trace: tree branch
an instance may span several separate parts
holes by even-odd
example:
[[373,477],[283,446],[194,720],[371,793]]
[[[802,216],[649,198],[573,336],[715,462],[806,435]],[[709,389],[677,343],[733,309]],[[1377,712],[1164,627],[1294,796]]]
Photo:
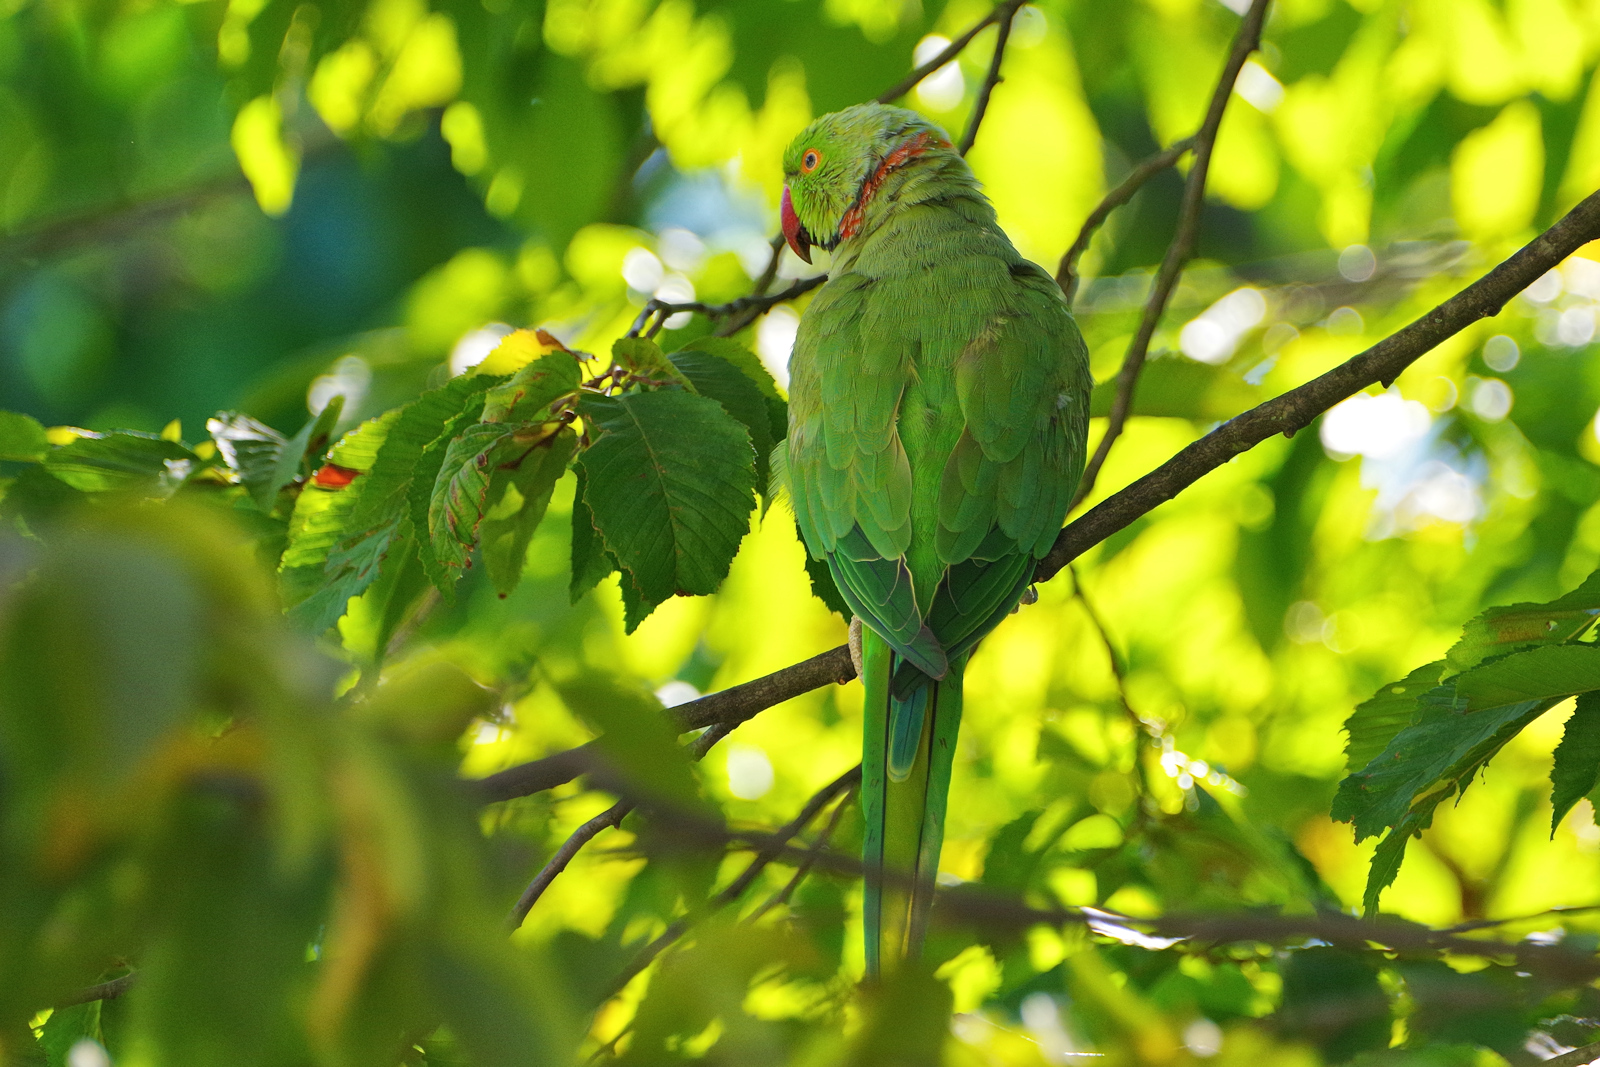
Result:
[[587,821],[575,830],[530,883],[514,906],[507,920],[508,930],[518,929],[533,906],[557,876],[561,874],[578,852],[603,830],[617,826],[635,807],[634,801],[625,799],[619,801],[605,811]]
[[627,335],[634,338],[642,334],[651,339],[658,334],[668,317],[679,312],[696,312],[715,320],[747,315],[746,324],[763,312],[778,304],[794,299],[819,286],[827,280],[826,274],[796,281],[786,289],[776,294],[759,295],[753,294],[719,305],[710,305],[700,302],[675,303],[652,298],[637,316]]
[[1074,243],[1062,256],[1055,278],[1070,306],[1074,300],[1080,280],[1076,272],[1077,263],[1090,244],[1095,234],[1115,209],[1126,204],[1152,177],[1173,165],[1194,146],[1195,136],[1190,136],[1147,158],[1135,166],[1119,185],[1106,194],[1100,203],[1085,220]]
[[989,68],[976,99],[970,121],[957,150],[960,155],[965,156],[973,145],[986,112],[993,90],[1000,80],[1000,70],[1015,14],[1014,7],[1011,16],[998,19],[997,37]]
[[1202,125],[1193,138],[1194,161],[1186,182],[1177,229],[1160,266],[1138,328],[1119,371],[1117,391],[1113,399],[1105,431],[1085,469],[1071,507],[1075,508],[1092,493],[1106,458],[1121,433],[1132,404],[1133,394],[1152,340],[1183,267],[1192,254],[1197,239],[1209,165],[1222,118],[1242,66],[1249,55],[1259,48],[1262,26],[1269,0],[1254,0],[1243,19],[1214,91]]
[[664,951],[683,936],[692,925],[738,899],[766,867],[780,856],[793,838],[804,830],[829,801],[859,784],[862,767],[858,764],[815,793],[791,821],[770,835],[768,843],[760,848],[742,873],[702,907],[673,921],[666,930],[642,949],[613,981],[605,999],[615,996]]
[[131,989],[136,979],[137,972],[131,972],[80,990],[57,1002],[54,1006],[56,1010],[96,1001],[113,1000],[119,998]]
[[1541,1067],[1585,1067],[1600,1060],[1600,1041],[1564,1053],[1542,1062]]
[[1556,224],[1477,281],[1398,332],[1324,374],[1238,416],[1187,447],[1153,471],[1107,499],[1068,525],[1036,570],[1036,581],[1048,581],[1068,562],[1173,497],[1206,474],[1277,433],[1292,436],[1334,405],[1373,384],[1389,385],[1415,360],[1478,320],[1497,314],[1508,301],[1591,239],[1600,238],[1600,193],[1591,194]]
[[986,27],[1002,19],[1009,21],[1026,0],[1005,0],[987,15],[956,39],[936,56],[916,68],[903,80],[876,98],[879,104],[891,104],[910,91],[924,79],[960,55],[967,46]]

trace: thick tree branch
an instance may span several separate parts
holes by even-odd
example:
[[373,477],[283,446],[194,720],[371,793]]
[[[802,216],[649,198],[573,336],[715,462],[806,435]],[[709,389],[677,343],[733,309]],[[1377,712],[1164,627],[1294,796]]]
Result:
[[1415,360],[1478,320],[1495,315],[1512,298],[1587,242],[1600,238],[1600,192],[1585,199],[1556,224],[1470,286],[1394,334],[1328,372],[1233,419],[1178,453],[1161,466],[1091,509],[1064,529],[1036,571],[1036,580],[1048,581],[1068,562],[1173,497],[1206,474],[1277,433],[1292,436],[1334,405],[1373,384],[1389,385]]
[[1195,145],[1195,136],[1190,136],[1143,160],[1113,189],[1109,191],[1084,222],[1075,241],[1063,255],[1056,274],[1056,280],[1070,306],[1081,282],[1076,270],[1078,261],[1087,249],[1095,234],[1115,209],[1125,204],[1154,176],[1172,166]]
[[975,101],[971,117],[957,150],[964,157],[970,150],[975,142],[979,129],[987,110],[993,90],[1000,80],[1000,70],[1011,30],[1015,12],[1015,7],[1011,16],[998,19],[997,37],[988,71]]
[[1202,125],[1193,138],[1194,160],[1186,182],[1177,228],[1160,266],[1138,328],[1125,356],[1104,434],[1086,466],[1071,507],[1075,508],[1089,497],[1112,446],[1121,433],[1132,405],[1133,395],[1153,337],[1184,266],[1192,254],[1197,240],[1209,165],[1223,116],[1244,61],[1259,47],[1261,31],[1269,0],[1254,0],[1243,19],[1214,91]]

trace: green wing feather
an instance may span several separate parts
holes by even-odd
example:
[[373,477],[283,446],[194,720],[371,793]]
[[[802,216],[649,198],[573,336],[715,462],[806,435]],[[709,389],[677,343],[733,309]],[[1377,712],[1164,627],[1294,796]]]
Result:
[[916,952],[925,927],[938,861],[967,654],[1015,607],[1060,528],[1083,466],[1090,385],[1087,352],[1058,288],[1042,269],[1019,258],[962,162],[952,154],[939,172],[950,179],[943,191],[919,176],[920,201],[899,204],[873,229],[836,251],[834,275],[819,291],[801,321],[791,365],[788,471],[798,524],[811,554],[826,561],[845,601],[865,625],[866,736],[862,796],[867,825],[865,909],[869,973]]

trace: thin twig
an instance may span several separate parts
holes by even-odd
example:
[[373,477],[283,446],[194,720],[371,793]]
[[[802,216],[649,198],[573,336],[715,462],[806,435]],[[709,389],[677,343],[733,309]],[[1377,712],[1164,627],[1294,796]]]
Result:
[[[1109,497],[1066,526],[1034,573],[1036,582],[1048,581],[1073,559],[1149,513],[1216,468],[1276,434],[1294,435],[1336,404],[1371,385],[1392,383],[1411,363],[1478,320],[1497,314],[1506,303],[1588,241],[1600,239],[1600,192],[1586,198],[1557,223],[1478,280],[1399,331],[1323,375],[1238,416],[1177,453],[1153,471]],[[682,730],[706,727],[717,723],[739,724],[775,705],[831,683],[848,681],[856,676],[847,646],[841,645],[798,664],[672,709]],[[518,789],[516,783],[529,765],[501,772],[476,784],[484,801],[504,800],[538,791]],[[582,773],[581,768],[566,777],[548,774],[528,776],[546,782],[559,777],[558,785]],[[537,762],[565,761],[564,752]]]
[[998,20],[997,37],[989,68],[976,99],[971,117],[958,149],[960,155],[965,156],[973,145],[988,107],[993,90],[1001,79],[1000,71],[1015,12],[1012,17],[1005,17]]
[[992,11],[955,40],[937,55],[916,68],[904,79],[878,97],[877,102],[881,104],[890,104],[906,94],[924,79],[958,57],[970,42],[986,27],[1002,19],[1009,21],[1026,0],[1005,0]]
[[828,821],[814,843],[806,859],[800,862],[788,883],[776,894],[765,902],[744,920],[747,924],[755,922],[775,907],[787,905],[793,894],[804,879],[808,876],[820,854],[826,850],[841,820],[843,814],[851,802],[851,793],[846,793],[835,806]]
[[78,991],[56,1002],[55,1009],[60,1009],[97,1001],[114,1000],[125,994],[133,985],[136,979],[137,972],[131,972]]
[[1193,139],[1194,160],[1187,179],[1176,231],[1157,273],[1145,310],[1120,370],[1105,432],[1086,466],[1071,507],[1076,508],[1091,493],[1110,450],[1121,433],[1132,405],[1133,395],[1153,337],[1182,270],[1196,244],[1210,161],[1222,118],[1242,66],[1249,55],[1259,48],[1261,30],[1269,0],[1254,0],[1245,15],[1211,99],[1204,121]]
[[790,822],[771,834],[741,874],[700,908],[673,921],[665,931],[643,948],[613,981],[605,1000],[616,995],[664,951],[683,936],[692,925],[738,899],[768,865],[777,859],[793,838],[804,830],[822,809],[837,795],[854,788],[860,781],[862,767],[858,764],[817,791]]
[[1586,1067],[1600,1060],[1600,1041],[1577,1048],[1541,1062],[1541,1067]]
[[1107,194],[1085,220],[1074,243],[1063,255],[1056,274],[1056,280],[1070,306],[1073,302],[1080,282],[1076,269],[1078,260],[1087,249],[1096,233],[1115,209],[1127,203],[1151,178],[1172,166],[1193,147],[1196,138],[1192,135],[1177,142],[1137,164],[1123,180]]
[[616,827],[634,809],[635,801],[624,799],[578,827],[538,873],[515,904],[507,921],[508,928],[514,930],[520,927],[532,907],[584,846],[605,829]]
[[776,294],[750,295],[719,305],[710,305],[700,302],[686,302],[678,303],[652,298],[639,313],[628,333],[630,337],[644,336],[652,339],[663,327],[667,318],[679,312],[697,312],[717,321],[747,312],[751,319],[774,306],[794,299],[819,286],[827,280],[826,274],[798,280],[786,289]]

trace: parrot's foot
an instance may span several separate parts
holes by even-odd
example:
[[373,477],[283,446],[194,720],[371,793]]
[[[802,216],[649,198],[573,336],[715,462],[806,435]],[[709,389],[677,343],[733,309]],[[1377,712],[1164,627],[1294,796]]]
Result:
[[1011,613],[1015,614],[1022,606],[1031,605],[1037,602],[1039,598],[1036,586],[1030,585],[1025,589],[1018,602],[1012,609]]
[[857,678],[861,678],[863,671],[862,634],[862,620],[858,617],[852,617],[848,632],[848,646],[851,659],[854,666]]

